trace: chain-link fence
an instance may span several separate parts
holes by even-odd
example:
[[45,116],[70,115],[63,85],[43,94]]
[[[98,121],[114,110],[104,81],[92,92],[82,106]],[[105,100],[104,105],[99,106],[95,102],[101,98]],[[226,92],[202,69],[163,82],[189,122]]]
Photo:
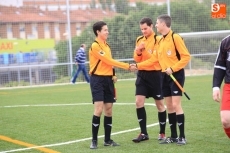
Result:
[[[10,0],[6,3],[0,2],[0,88],[6,87],[25,86],[65,83],[70,83],[70,80],[75,72],[77,67],[74,59],[76,52],[82,43],[87,45],[86,52],[87,56],[89,48],[95,37],[92,31],[92,25],[95,21],[104,20],[108,25],[110,34],[108,41],[112,50],[113,58],[122,61],[130,63],[134,62],[132,57],[136,39],[141,33],[139,26],[139,20],[143,17],[151,17],[154,22],[159,14],[170,14],[173,20],[172,29],[183,37],[186,44],[189,50],[192,55],[192,59],[186,69],[187,75],[211,74],[216,55],[220,41],[229,34],[230,19],[228,14],[223,19],[214,19],[211,14],[211,0],[205,0],[201,1],[195,0],[187,1],[175,0],[171,2],[168,0],[144,0],[140,1],[128,0],[101,1],[91,0]],[[120,79],[126,79],[135,78],[135,73],[127,71],[118,68],[116,72]],[[81,74],[77,79],[77,82],[85,82],[84,78]],[[226,9],[230,8],[227,0]]]

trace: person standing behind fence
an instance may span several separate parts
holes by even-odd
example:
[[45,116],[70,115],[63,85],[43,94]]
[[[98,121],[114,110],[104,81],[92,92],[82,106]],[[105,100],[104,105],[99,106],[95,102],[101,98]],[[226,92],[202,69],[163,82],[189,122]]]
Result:
[[[141,131],[137,138],[131,140],[136,143],[150,139],[147,132],[147,125],[146,127],[147,117],[146,112],[144,104],[145,103],[145,99],[150,97],[154,98],[158,111],[158,117],[160,128],[158,140],[162,140],[165,139],[166,114],[166,110],[164,105],[162,87],[162,76],[161,67],[159,63],[154,63],[144,69],[138,71],[135,86],[136,84],[136,111],[137,117]],[[145,17],[140,20],[140,28],[143,35],[136,38],[136,46],[133,57],[135,61],[139,63],[148,59],[152,56],[158,56],[156,51],[158,46],[158,42],[161,37],[156,35],[153,30],[153,24],[152,19],[148,18],[149,17]]]
[[[214,67],[213,82],[213,100],[215,100],[217,102],[221,102],[220,109],[220,116],[222,125],[226,135],[230,138],[230,35],[229,35],[222,40],[219,48],[217,57],[215,63]],[[221,99],[220,87],[222,83],[223,79],[224,80],[223,91],[222,97]]]
[[86,63],[86,54],[85,52],[86,46],[85,44],[81,44],[81,45],[77,52],[75,58],[75,62],[77,66],[78,64],[78,68],[74,76],[71,81],[72,84],[75,84],[77,78],[80,72],[82,71],[86,81],[87,81],[88,84],[90,80],[90,79],[87,73],[86,68],[85,61]]

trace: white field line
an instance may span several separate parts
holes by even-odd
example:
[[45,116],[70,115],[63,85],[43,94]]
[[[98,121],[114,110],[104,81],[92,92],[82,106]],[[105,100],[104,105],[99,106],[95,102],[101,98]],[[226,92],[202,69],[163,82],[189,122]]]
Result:
[[69,106],[84,105],[89,105],[93,103],[75,103],[73,104],[39,104],[35,105],[37,104],[33,105],[14,105],[4,106],[0,106],[0,108],[11,108],[26,107],[47,107],[62,106]]
[[[29,150],[37,148],[52,147],[57,146],[66,145],[74,143],[81,142],[85,141],[90,140],[93,138],[91,137],[87,138],[81,139],[71,141],[63,142],[54,144],[50,144],[38,146],[25,148],[16,149],[12,150],[4,151],[0,152],[1,153],[6,153],[22,151]],[[65,106],[80,105],[84,105],[93,104],[91,103],[80,103],[76,104],[57,104],[41,105],[19,105],[5,106],[1,106],[0,108],[4,108],[21,107],[31,107],[44,106],[42,107],[51,106]],[[116,135],[124,133],[126,133],[139,130],[141,128],[137,127],[139,128],[135,128],[126,130],[113,133],[110,135]],[[115,105],[133,105],[136,103],[115,103]],[[154,124],[147,125],[147,127],[151,127],[159,125],[159,123],[152,123]],[[148,103],[144,103],[146,104],[144,105],[155,106],[155,104]],[[103,138],[104,136],[105,135],[101,135],[97,137],[99,138]]]
[[[6,90],[21,89],[30,88],[45,87],[59,86],[63,86],[68,85],[74,86],[73,84],[69,83],[60,83],[58,84],[49,84],[37,85],[23,86],[9,87],[4,87],[0,88],[0,92],[2,90]],[[129,79],[120,79],[117,81],[133,81],[137,78],[131,78]],[[87,82],[76,82],[76,84],[87,84]]]
[[[12,105],[4,106],[0,106],[0,108],[11,108],[26,107],[46,107],[61,106],[70,106],[85,105],[94,105],[91,103],[74,103],[72,104],[41,104],[35,105],[37,104],[33,105]],[[121,103],[118,102],[114,103],[114,105],[133,105],[136,103]],[[145,105],[152,106],[156,106],[155,104],[149,103],[145,103]]]

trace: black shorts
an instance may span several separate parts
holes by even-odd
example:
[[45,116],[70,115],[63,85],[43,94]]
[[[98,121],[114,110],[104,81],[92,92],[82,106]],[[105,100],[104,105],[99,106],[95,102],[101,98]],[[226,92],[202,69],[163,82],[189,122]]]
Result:
[[93,103],[97,101],[103,101],[105,103],[111,103],[115,102],[114,93],[114,86],[112,78],[112,76],[106,76],[92,75],[90,78],[90,86],[91,90],[92,98]]
[[157,100],[159,100],[163,99],[162,86],[162,77],[163,73],[160,71],[149,71],[139,70],[137,74],[137,77],[135,85],[136,85],[136,95],[142,95],[146,97],[147,98],[152,97]]
[[[170,76],[165,73],[164,72],[163,83],[163,89],[164,97],[175,96],[182,96],[182,92],[175,82],[172,80]],[[185,78],[185,74],[184,69],[182,69],[178,71],[173,73],[173,75],[178,82],[182,87],[184,86]]]

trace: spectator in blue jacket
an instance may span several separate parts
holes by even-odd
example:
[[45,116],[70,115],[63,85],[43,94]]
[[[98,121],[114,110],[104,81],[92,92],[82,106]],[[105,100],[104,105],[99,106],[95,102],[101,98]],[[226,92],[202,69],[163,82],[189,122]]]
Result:
[[86,66],[85,64],[86,60],[86,56],[85,52],[86,46],[85,44],[81,44],[81,45],[77,52],[75,58],[75,62],[77,66],[78,64],[78,68],[73,78],[72,79],[72,84],[75,84],[77,78],[80,72],[82,71],[84,75],[85,79],[87,82],[88,84],[90,80],[88,74],[86,70]]

